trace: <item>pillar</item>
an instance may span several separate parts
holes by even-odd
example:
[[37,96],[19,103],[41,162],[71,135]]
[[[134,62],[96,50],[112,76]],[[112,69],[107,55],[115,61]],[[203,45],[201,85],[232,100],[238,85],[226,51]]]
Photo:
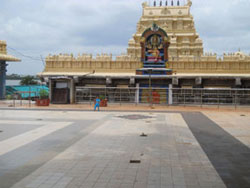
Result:
[[70,104],[74,104],[75,102],[75,90],[74,79],[72,79],[74,78],[70,79]]
[[173,87],[172,84],[169,84],[169,88],[168,97],[168,104],[171,105],[173,104],[173,89],[172,91]]
[[0,61],[0,100],[3,99],[5,99],[6,89],[5,87],[6,83],[6,74],[7,70],[6,69],[7,65],[5,61]]
[[136,91],[135,95],[136,93],[135,98],[135,103],[138,104],[139,104],[139,92],[140,88],[139,87],[139,83],[136,83]]
[[106,84],[107,86],[112,84],[112,78],[108,77],[106,77]]
[[241,78],[235,78],[235,86],[241,86],[242,85],[242,81]]
[[195,85],[199,85],[198,86],[202,85],[202,78],[200,77],[196,77],[195,80]]
[[135,78],[133,76],[131,79],[130,77],[129,83],[130,85],[134,85],[135,83]]
[[52,103],[52,94],[53,90],[52,86],[53,82],[52,84],[53,80],[51,79],[49,79],[49,98]]
[[177,77],[173,77],[172,80],[172,85],[179,85],[179,79]]

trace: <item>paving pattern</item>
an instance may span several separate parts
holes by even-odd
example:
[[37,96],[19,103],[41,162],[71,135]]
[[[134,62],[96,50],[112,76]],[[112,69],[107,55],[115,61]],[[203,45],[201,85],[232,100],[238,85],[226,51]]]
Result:
[[217,125],[207,117],[201,114],[193,113],[184,113],[183,115],[193,133],[198,141],[210,160],[222,179],[226,183],[227,187],[233,188],[237,188],[250,187],[250,149],[245,145],[223,129]]
[[[214,121],[208,118],[213,118],[213,113],[205,114],[190,112],[149,113],[109,112],[85,112],[63,111],[15,111],[1,110],[0,115],[0,160],[0,188],[123,188],[203,188],[250,187],[249,174],[250,165],[249,160],[249,147]],[[233,151],[228,152],[228,147],[232,144]],[[239,118],[249,118],[241,116]]]

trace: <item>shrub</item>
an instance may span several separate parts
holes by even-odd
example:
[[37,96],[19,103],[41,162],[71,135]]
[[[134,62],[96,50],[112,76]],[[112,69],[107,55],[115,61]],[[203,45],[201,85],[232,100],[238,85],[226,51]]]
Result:
[[6,98],[7,100],[11,100],[12,98],[12,96],[11,95],[7,95]]
[[44,89],[41,89],[39,92],[40,98],[43,99],[47,99],[49,95],[48,91]]
[[100,95],[99,98],[100,100],[104,100],[105,98],[105,96],[104,95]]

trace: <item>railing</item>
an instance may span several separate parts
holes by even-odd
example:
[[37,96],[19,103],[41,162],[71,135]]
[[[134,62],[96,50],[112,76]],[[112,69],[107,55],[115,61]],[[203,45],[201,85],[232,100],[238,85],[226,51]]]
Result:
[[76,102],[79,103],[93,103],[97,96],[102,99],[107,99],[109,103],[131,103],[135,104],[144,103],[149,104],[147,103],[158,104],[168,104],[168,89],[166,88],[152,88],[151,90],[148,88],[133,88],[129,87],[125,88],[113,87],[100,88],[94,87],[77,87],[76,90]]
[[9,95],[8,98],[6,100],[2,101],[0,101],[0,107],[31,107],[35,105],[35,98],[30,97],[26,97],[26,98],[21,97],[21,94],[28,94],[30,95],[36,93],[34,92],[18,92],[14,93],[11,97]]
[[[23,106],[23,105],[27,105],[27,103],[30,108],[33,103],[34,105],[34,102],[32,102],[32,93],[34,96],[38,96],[37,92],[38,93],[39,92],[31,91],[19,91],[15,93],[13,99],[13,105],[14,107],[18,105]],[[21,96],[26,96],[26,95],[29,97],[25,97],[25,98]],[[34,97],[33,98],[34,100]]]
[[92,104],[97,96],[107,99],[109,103],[129,103],[138,104],[173,105],[197,105],[201,106],[208,105],[216,105],[221,106],[226,105],[237,106],[250,105],[250,89],[222,89],[218,88],[200,89],[193,88],[189,89],[173,88],[174,89],[164,88],[134,88],[129,87],[125,88],[105,87],[107,88],[85,87],[76,87],[76,103],[88,103]]
[[5,102],[6,103],[2,103],[2,107],[4,104],[10,107],[19,107],[26,106],[30,107],[35,104],[35,99],[39,98],[39,90],[35,90],[37,91],[15,91],[11,94],[13,95],[7,95]]
[[248,89],[221,89],[217,88],[203,89],[178,89],[174,88],[176,89],[172,89],[173,93],[173,104],[178,105],[220,105],[232,105],[236,106],[241,105],[250,105],[250,90]]
[[[189,89],[185,88],[175,88],[171,89],[167,88],[159,88],[151,87],[153,88],[143,87],[137,88],[125,87],[127,88],[121,87],[76,87],[75,98],[77,104],[93,104],[97,96],[100,98],[107,99],[109,104],[129,104],[138,105],[142,104],[151,105],[160,105],[167,106],[165,105],[182,106],[199,106],[201,107],[210,105],[218,107],[225,106],[229,106],[237,108],[239,106],[250,106],[250,89],[223,89],[215,88],[203,89],[193,88]],[[22,93],[16,93],[8,102],[7,106],[31,106],[35,104],[31,97],[25,98],[20,97]],[[30,97],[33,92],[27,92]],[[1,104],[2,107],[5,104]]]

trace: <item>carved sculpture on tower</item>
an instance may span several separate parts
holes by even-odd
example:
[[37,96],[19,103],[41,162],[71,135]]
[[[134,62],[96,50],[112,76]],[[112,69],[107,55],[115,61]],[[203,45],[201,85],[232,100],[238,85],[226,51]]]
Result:
[[167,61],[168,59],[168,49],[170,42],[169,44],[169,39],[166,32],[157,25],[154,22],[152,26],[152,27],[145,30],[143,34],[142,35],[140,44],[141,46],[141,55],[142,61],[155,61],[153,62],[162,61]]
[[168,49],[170,44],[168,36],[166,32],[156,24],[154,22],[152,26],[144,31],[141,37],[140,43],[141,47],[141,60],[143,64],[143,68],[136,71],[137,74],[142,75],[149,74],[149,69],[153,74],[157,74],[162,75],[172,74],[172,70],[168,69],[166,69],[166,64],[168,60]]

